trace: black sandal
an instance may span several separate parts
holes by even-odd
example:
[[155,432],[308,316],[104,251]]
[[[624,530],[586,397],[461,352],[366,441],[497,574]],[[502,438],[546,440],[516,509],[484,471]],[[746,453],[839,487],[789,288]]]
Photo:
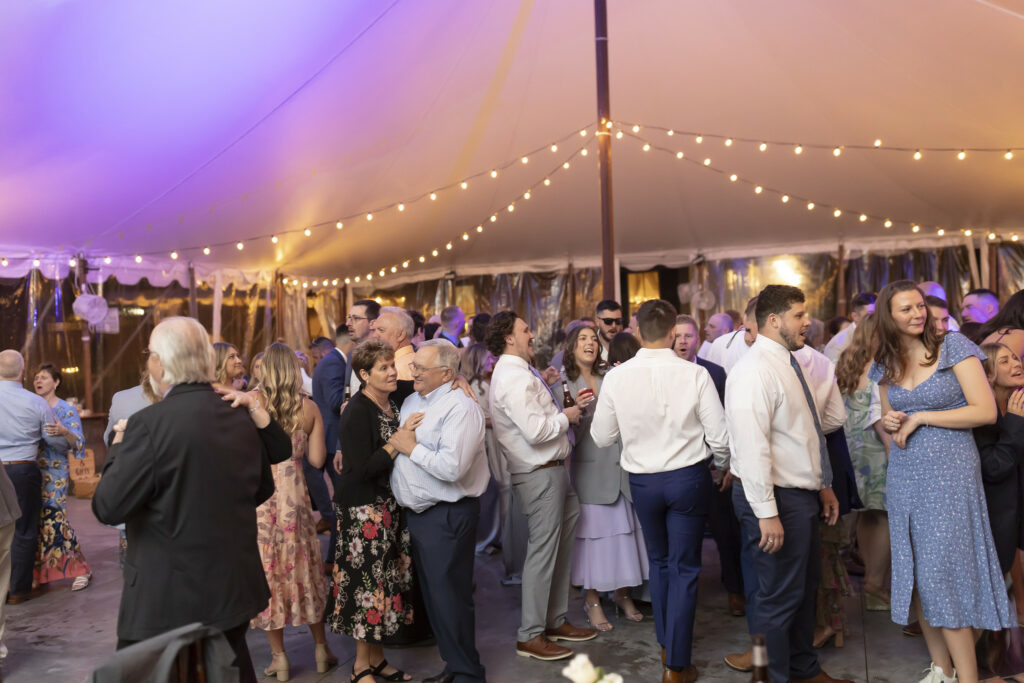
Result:
[[367,676],[370,676],[372,681],[376,671],[371,667],[356,674],[354,667],[350,678],[350,682],[354,683]]
[[379,677],[387,681],[400,682],[404,682],[412,678],[406,679],[406,672],[396,668],[395,672],[388,675],[381,672],[389,665],[386,659],[383,659],[376,667],[372,667],[372,672],[375,677]]

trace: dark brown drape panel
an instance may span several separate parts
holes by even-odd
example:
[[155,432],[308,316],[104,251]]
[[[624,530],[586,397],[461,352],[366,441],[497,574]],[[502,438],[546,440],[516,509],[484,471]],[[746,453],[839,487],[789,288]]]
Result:
[[945,288],[951,311],[959,311],[961,299],[970,288],[970,270],[967,248],[962,245],[931,250],[913,250],[897,254],[867,254],[847,261],[846,282],[848,298],[861,291],[877,292],[890,282],[903,279],[938,282]]

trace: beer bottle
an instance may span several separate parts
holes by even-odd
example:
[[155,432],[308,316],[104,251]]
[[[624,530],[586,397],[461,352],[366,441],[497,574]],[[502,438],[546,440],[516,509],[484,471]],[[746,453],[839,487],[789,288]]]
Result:
[[568,384],[567,379],[563,377],[562,380],[563,396],[564,394],[563,404],[563,408],[566,409],[570,408],[576,405],[576,401],[572,397]]
[[751,635],[752,647],[752,674],[750,679],[751,683],[767,683],[769,680],[769,662],[765,638],[763,635]]

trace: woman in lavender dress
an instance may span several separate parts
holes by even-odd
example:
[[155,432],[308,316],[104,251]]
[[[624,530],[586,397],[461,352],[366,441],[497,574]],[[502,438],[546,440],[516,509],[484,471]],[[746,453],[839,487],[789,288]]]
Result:
[[913,601],[933,663],[921,683],[944,683],[958,678],[961,683],[976,683],[978,676],[973,628],[997,630],[1017,625],[1011,612],[988,518],[977,449],[971,429],[997,420],[996,404],[980,361],[986,356],[959,332],[938,336],[923,296],[912,281],[898,281],[883,288],[876,306],[880,342],[869,377],[879,385],[884,427],[893,437],[886,482],[892,552],[891,612],[894,622],[907,624]]
[[[580,517],[577,525],[571,572],[572,583],[585,589],[585,605],[588,622],[598,630],[607,631],[613,628],[606,618],[601,605],[600,592],[612,592],[612,600],[632,622],[643,619],[629,596],[628,588],[641,585],[648,577],[648,558],[640,526],[632,505],[627,474],[622,471],[619,462],[621,443],[605,448],[597,447],[590,434],[593,409],[584,412],[580,424],[574,428],[575,446],[570,458],[570,469],[574,486],[580,501]],[[563,384],[578,403],[580,394],[589,390],[596,400],[607,367],[600,355],[600,345],[595,331],[589,327],[580,327],[569,333],[565,343]]]

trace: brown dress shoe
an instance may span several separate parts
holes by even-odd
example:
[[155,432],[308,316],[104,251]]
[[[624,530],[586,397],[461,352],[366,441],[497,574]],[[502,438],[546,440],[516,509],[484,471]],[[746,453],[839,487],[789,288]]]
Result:
[[576,627],[566,621],[557,628],[549,628],[545,630],[545,636],[552,641],[562,640],[576,642],[588,641],[596,637],[598,632],[595,629]]
[[745,599],[742,594],[734,593],[728,593],[728,606],[729,612],[732,616],[739,617],[745,616]]
[[552,642],[543,636],[537,636],[525,642],[517,642],[516,647],[516,652],[518,656],[530,657],[546,661],[553,661],[567,658],[572,656],[573,651],[565,647]]
[[694,683],[698,677],[698,672],[695,666],[691,665],[679,671],[673,671],[667,668],[663,670],[662,683]]
[[853,683],[852,681],[845,679],[835,679],[830,676],[823,670],[821,670],[818,675],[808,679],[802,679],[794,677],[791,679],[793,683]]
[[749,649],[742,653],[726,655],[724,659],[725,664],[734,670],[745,673],[753,671],[752,658],[752,651]]

